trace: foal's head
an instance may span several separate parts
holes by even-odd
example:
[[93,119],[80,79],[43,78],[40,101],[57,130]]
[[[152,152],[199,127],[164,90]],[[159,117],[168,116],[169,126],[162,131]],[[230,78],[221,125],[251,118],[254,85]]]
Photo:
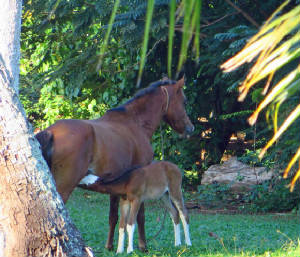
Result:
[[165,113],[163,117],[166,122],[177,132],[181,134],[186,137],[188,137],[194,131],[194,127],[189,118],[186,112],[185,105],[187,101],[183,91],[184,81],[184,77],[172,85],[162,86],[161,88],[163,92],[166,96],[167,102],[166,104]]

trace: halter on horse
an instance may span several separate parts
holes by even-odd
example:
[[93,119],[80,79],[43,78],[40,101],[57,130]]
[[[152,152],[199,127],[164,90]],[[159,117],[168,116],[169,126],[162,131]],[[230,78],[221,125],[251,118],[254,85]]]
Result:
[[[71,193],[85,175],[90,170],[104,181],[111,181],[121,176],[124,171],[138,165],[143,166],[148,165],[153,160],[153,152],[150,139],[162,120],[168,123],[175,131],[186,136],[193,132],[194,127],[186,113],[185,106],[186,99],[183,92],[184,78],[178,81],[166,80],[157,81],[139,92],[128,102],[116,108],[110,110],[104,115],[98,119],[92,120],[60,120],[35,136],[40,143],[43,155],[47,162],[55,179],[57,189],[65,203],[68,199]],[[119,196],[110,195],[110,229],[106,247],[111,250],[115,226],[118,219],[118,208]],[[139,246],[142,250],[146,248],[144,229],[144,209],[142,204],[137,219],[139,234]]]

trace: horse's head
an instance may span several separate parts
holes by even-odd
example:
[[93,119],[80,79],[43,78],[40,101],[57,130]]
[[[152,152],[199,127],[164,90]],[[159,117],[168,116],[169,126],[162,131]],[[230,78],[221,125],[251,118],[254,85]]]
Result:
[[185,105],[187,101],[183,91],[184,81],[184,77],[175,83],[175,84],[166,86],[162,86],[161,88],[166,97],[165,113],[163,117],[166,122],[177,132],[181,134],[185,137],[189,137],[190,134],[194,131],[194,127],[189,118],[186,112]]

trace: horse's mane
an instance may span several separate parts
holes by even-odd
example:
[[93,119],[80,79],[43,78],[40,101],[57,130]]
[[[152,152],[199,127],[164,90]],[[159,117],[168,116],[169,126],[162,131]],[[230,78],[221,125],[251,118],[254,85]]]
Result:
[[126,111],[126,105],[129,104],[137,99],[146,95],[148,95],[154,93],[157,88],[164,85],[176,84],[176,81],[168,79],[164,79],[152,83],[147,87],[140,90],[134,95],[134,97],[129,100],[125,103],[115,108],[113,108],[107,111],[108,112],[115,111],[120,112],[122,112]]
[[171,80],[167,79],[168,80],[160,80],[152,83],[147,87],[138,91],[134,96],[133,98],[128,101],[129,102],[134,101],[134,100],[143,96],[149,94],[153,93],[156,89],[157,88],[164,85],[175,84],[176,84],[176,81]]

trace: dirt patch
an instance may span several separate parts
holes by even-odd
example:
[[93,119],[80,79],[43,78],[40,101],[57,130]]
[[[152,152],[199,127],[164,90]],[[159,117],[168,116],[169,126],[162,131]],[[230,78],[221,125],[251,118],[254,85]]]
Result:
[[186,208],[191,212],[195,213],[212,214],[242,214],[243,212],[241,209],[242,205],[238,206],[227,205],[221,204],[223,205],[217,205],[219,204],[215,203],[209,206],[193,201],[187,201],[185,204]]

